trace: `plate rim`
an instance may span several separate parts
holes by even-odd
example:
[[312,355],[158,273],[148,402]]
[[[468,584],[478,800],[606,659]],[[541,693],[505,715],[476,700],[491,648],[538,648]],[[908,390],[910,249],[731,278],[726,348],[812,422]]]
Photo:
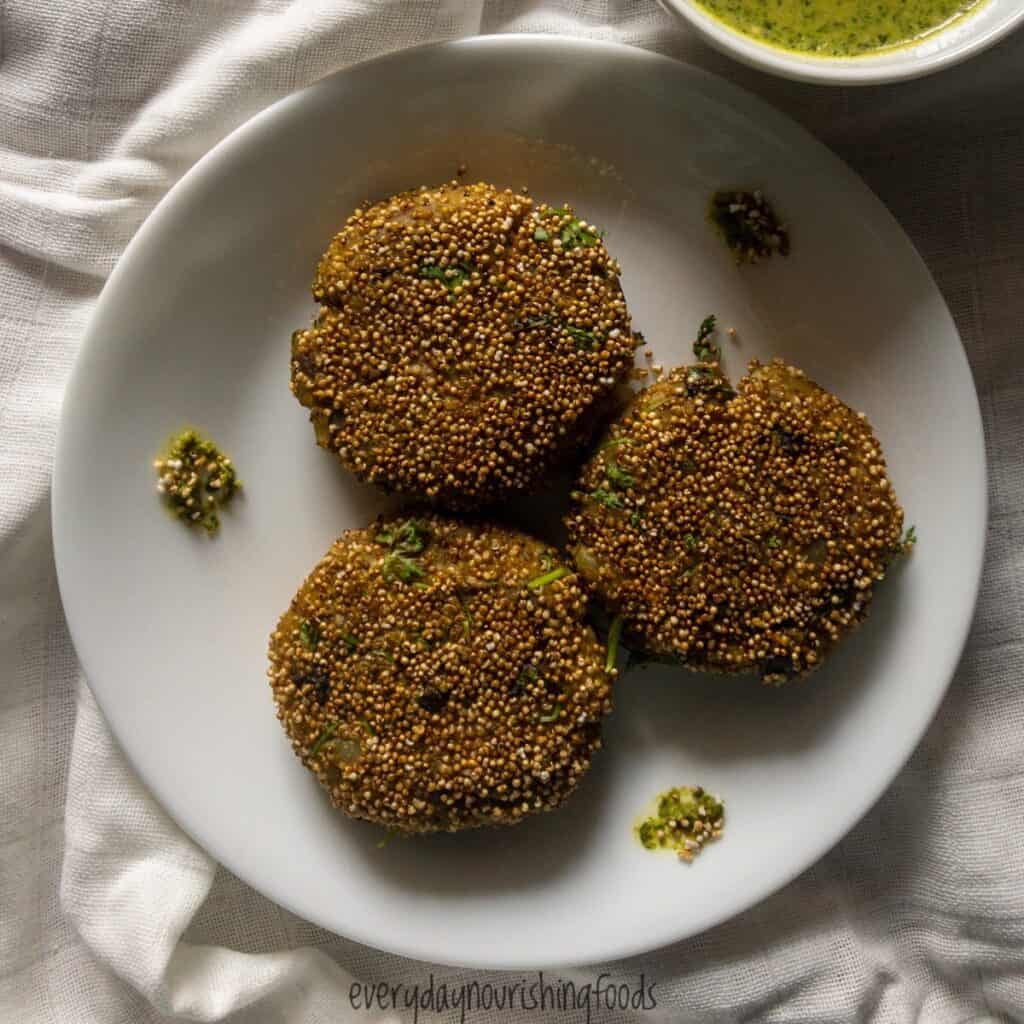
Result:
[[[979,521],[987,527],[971,537],[974,573],[963,589],[971,601],[941,670],[946,681],[927,704],[920,728],[909,730],[889,772],[849,801],[851,808],[840,831],[818,837],[787,869],[756,888],[755,894],[743,907],[731,907],[707,918],[697,930],[681,927],[626,937],[596,953],[590,950],[542,965],[516,957],[503,960],[469,955],[439,960],[423,943],[405,941],[399,930],[385,941],[347,922],[343,930],[316,906],[305,906],[242,871],[237,876],[268,899],[305,920],[368,947],[418,961],[471,969],[500,970],[582,966],[639,956],[705,932],[761,904],[815,864],[851,832],[902,772],[933,720],[951,685],[974,619],[982,578],[987,533],[989,472],[979,398],[962,339],[943,296],[917,248],[887,207],[856,172],[800,123],[755,94],[718,75],[672,57],[620,42],[551,34],[513,33],[470,37],[398,50],[337,70],[277,100],[230,131],[194,163],[157,203],[126,247],[96,301],[63,394],[52,475],[51,524],[57,580],[68,628],[85,680],[103,713],[106,700],[87,682],[93,675],[80,651],[86,647],[73,624],[75,600],[67,566],[66,521],[71,514],[63,486],[78,394],[104,341],[96,327],[107,307],[115,304],[121,276],[148,239],[188,197],[191,184],[269,121],[285,116],[307,93],[326,88],[350,75],[436,53],[486,50],[514,52],[534,48],[555,54],[571,50],[649,66],[659,65],[666,73],[709,85],[728,100],[738,100],[749,110],[755,111],[774,133],[777,127],[818,151],[846,186],[857,190],[874,205],[887,230],[896,233],[933,287],[938,311],[959,343],[955,350],[970,383],[972,417],[976,427],[972,441],[979,469],[978,492],[974,497]],[[219,864],[233,871],[229,849],[215,839],[201,838],[167,809],[160,794],[164,788],[124,750],[126,760],[167,816]]]

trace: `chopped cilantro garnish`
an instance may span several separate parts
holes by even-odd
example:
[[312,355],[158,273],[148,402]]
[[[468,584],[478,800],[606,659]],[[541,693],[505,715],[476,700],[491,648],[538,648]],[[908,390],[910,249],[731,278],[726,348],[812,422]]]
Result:
[[340,724],[337,720],[328,725],[320,735],[310,750],[310,757],[315,756],[334,736]]
[[523,668],[515,681],[510,688],[511,696],[522,696],[526,691],[531,683],[535,682],[539,677],[538,671],[535,665],[531,664],[527,664]]
[[697,341],[698,343],[703,341],[710,337],[716,329],[717,323],[716,316],[712,313],[704,319],[699,327]]
[[715,315],[709,315],[702,322],[699,328],[697,338],[693,345],[694,354],[703,362],[716,362],[720,360],[721,354],[719,349],[710,339],[716,329],[716,319]]
[[576,341],[579,346],[587,350],[592,350],[598,346],[603,339],[601,336],[593,331],[580,328],[570,324],[565,324],[564,328],[571,338]]
[[528,589],[539,589],[568,575],[572,574],[571,570],[565,567],[559,567],[532,579],[527,582]]
[[637,444],[631,437],[619,437],[610,439],[604,442],[598,447],[598,451],[613,449],[622,446],[631,446]]
[[354,635],[350,634],[342,634],[340,638],[350,653],[353,653],[357,649],[358,641]]
[[474,624],[474,619],[469,607],[468,600],[457,592],[456,598],[460,606],[463,617],[463,624],[464,636],[468,638],[473,630]]
[[430,538],[429,526],[421,520],[411,519],[404,522],[379,531],[375,537],[376,543],[401,551],[403,554],[416,555],[423,551]]
[[902,556],[908,555],[912,551],[916,544],[918,539],[915,526],[911,525],[902,536],[898,543],[882,560],[882,566],[883,572],[888,570],[890,566]]
[[605,469],[605,473],[612,486],[621,489],[631,489],[635,484],[635,480],[634,476],[620,467],[614,459],[609,459],[606,464]]
[[697,365],[689,367],[687,371],[687,394],[720,395],[728,400],[737,394],[721,374],[716,366]]
[[454,297],[456,289],[462,286],[469,280],[474,268],[470,264],[460,262],[443,267],[437,264],[426,264],[419,269],[420,277],[430,279],[439,280],[449,292],[450,296]]
[[398,580],[407,584],[424,578],[425,572],[419,562],[396,551],[391,551],[384,559],[381,566],[382,575],[390,582]]
[[[555,217],[562,218],[570,218],[560,229],[559,237],[564,251],[568,251],[580,247],[592,247],[600,242],[603,232],[598,231],[579,218],[574,216],[571,210],[563,208],[548,208],[541,212],[541,216],[547,218]],[[534,238],[538,241],[547,241],[550,237],[550,233],[544,227],[538,227],[535,231]]]
[[552,323],[552,318],[548,313],[535,316],[516,319],[513,323],[513,331],[531,330],[540,327],[546,326]]
[[619,645],[623,626],[623,616],[617,615],[613,620],[610,627],[608,636],[605,669],[606,672],[611,672],[616,666]]
[[546,715],[539,715],[539,722],[543,724],[549,724],[555,722],[560,717],[561,711],[561,705],[555,704],[552,712]]
[[316,623],[310,620],[303,620],[300,626],[300,638],[304,646],[311,651],[315,651],[318,645],[320,637],[319,629]]
[[601,233],[592,230],[579,219],[573,219],[569,224],[563,227],[561,234],[562,247],[564,251],[570,251],[578,247],[591,247],[597,245],[601,238]]
[[360,723],[369,736],[373,737],[377,735],[377,734],[374,728],[370,724],[366,718],[360,719]]
[[782,541],[777,535],[770,535],[766,542],[768,547],[772,549],[779,549],[782,545]]
[[685,545],[688,550],[695,550],[698,545],[697,537],[692,533],[688,533],[684,535],[683,540]]
[[603,488],[598,488],[586,495],[589,499],[610,509],[622,509],[625,507],[621,495]]
[[376,542],[391,549],[381,563],[381,574],[389,581],[399,580],[407,584],[422,579],[425,574],[423,567],[416,559],[422,553],[430,539],[429,525],[419,520],[411,519],[401,523],[379,530],[375,538]]

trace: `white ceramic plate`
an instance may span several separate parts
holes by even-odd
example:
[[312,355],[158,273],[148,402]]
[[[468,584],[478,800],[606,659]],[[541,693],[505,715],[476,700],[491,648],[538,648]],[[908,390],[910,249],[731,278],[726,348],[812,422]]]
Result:
[[[639,952],[700,931],[761,900],[824,854],[873,803],[909,755],[945,692],[965,638],[979,581],[986,513],[982,432],[970,374],[953,324],[928,272],[893,219],[854,174],[792,122],[720,79],[637,49],[557,38],[493,37],[407,52],[334,76],[267,109],[211,152],[170,193],[134,239],[103,293],[65,400],[54,483],[54,536],[66,615],[89,680],[124,750],[163,805],[200,844],[253,886],[306,918],[374,946],[434,961],[505,968],[591,962]],[[384,503],[315,446],[306,415],[288,391],[289,333],[315,310],[307,292],[315,260],[347,213],[363,199],[449,178],[463,161],[472,177],[530,189],[552,202],[568,200],[607,229],[636,321],[665,364],[685,361],[697,323],[711,310],[740,333],[725,357],[734,373],[752,356],[785,356],[870,416],[886,448],[896,488],[920,534],[918,550],[884,587],[869,622],[810,683],[779,692],[739,681],[650,668],[621,681],[604,753],[566,808],[511,829],[394,842],[378,850],[379,830],[336,814],[292,753],[275,718],[265,674],[266,637],[305,574],[341,530],[365,523]],[[189,534],[159,509],[150,462],[167,437],[185,424],[198,424],[234,456],[247,492],[215,541]],[[727,836],[690,867],[641,849],[630,828],[659,789],[698,782],[726,799]],[[769,265],[737,268],[703,217],[710,192],[731,183],[763,187],[792,224],[793,255]],[[525,522],[546,530],[560,508],[557,500],[523,503]]]

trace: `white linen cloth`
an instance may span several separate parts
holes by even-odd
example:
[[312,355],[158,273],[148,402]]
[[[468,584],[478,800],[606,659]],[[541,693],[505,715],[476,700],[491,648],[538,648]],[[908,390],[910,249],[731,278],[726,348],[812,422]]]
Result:
[[[170,821],[128,769],[82,681],[61,613],[50,540],[48,490],[61,393],[96,296],[128,240],[161,196],[206,149],[256,111],[294,89],[355,61],[412,44],[481,32],[536,30],[616,39],[661,50],[726,74],[795,115],[851,163],[894,211],[921,250],[956,316],[977,379],[990,449],[992,514],[984,589],[968,648],[948,698],[918,752],[883,799],[834,851],[779,895],[710,933],[611,970],[625,980],[641,969],[657,984],[658,1012],[598,1016],[603,1020],[872,1022],[1024,1020],[1024,789],[1021,734],[1024,718],[1024,208],[1024,33],[959,69],[925,80],[886,88],[836,90],[774,80],[714,55],[653,3],[420,0],[0,0],[0,1021],[12,1024],[75,1024],[229,1019],[240,1024],[383,1020],[351,1005],[351,981],[426,984],[430,972],[454,986],[471,975],[387,956],[323,932],[264,900],[216,864]],[[583,1021],[585,1012],[471,1013],[474,1021]],[[459,1014],[424,1015],[419,1020],[459,1020]]]

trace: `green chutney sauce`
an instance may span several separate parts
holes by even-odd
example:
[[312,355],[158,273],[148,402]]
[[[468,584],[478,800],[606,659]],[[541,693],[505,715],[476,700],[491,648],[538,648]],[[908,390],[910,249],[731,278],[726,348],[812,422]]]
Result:
[[731,27],[762,42],[793,51],[827,57],[854,57],[908,45],[934,33],[978,6],[986,0],[696,0],[701,6]]

